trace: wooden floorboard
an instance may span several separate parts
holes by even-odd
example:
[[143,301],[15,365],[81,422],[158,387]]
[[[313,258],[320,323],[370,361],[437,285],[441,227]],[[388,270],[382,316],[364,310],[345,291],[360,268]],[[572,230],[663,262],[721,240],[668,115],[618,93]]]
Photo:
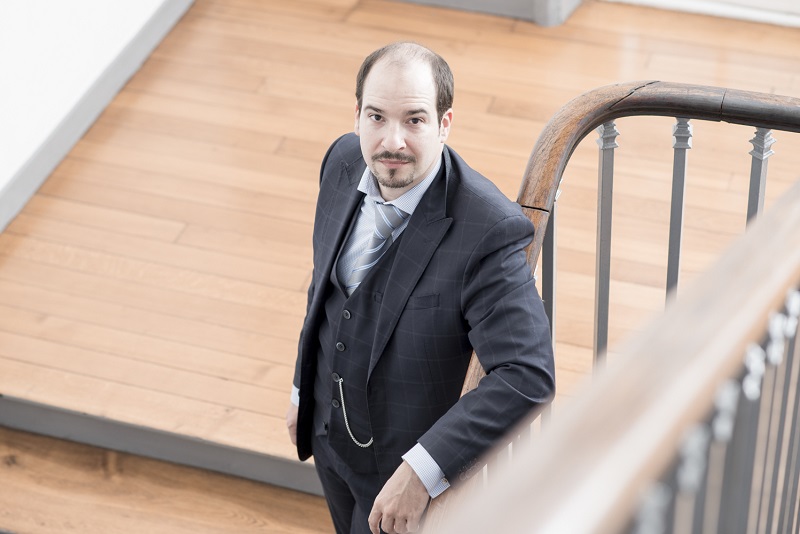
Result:
[[323,498],[220,474],[166,463],[79,444],[0,428],[0,531],[24,534],[135,534],[226,533],[325,534],[334,531]]
[[[643,79],[657,79],[800,96],[800,34],[799,30],[587,0],[562,27],[544,28],[512,19],[383,0],[198,0],[0,238],[0,394],[285,458],[295,457],[282,426],[312,263],[310,241],[319,163],[330,141],[353,128],[354,77],[363,56],[387,42],[410,38],[435,48],[450,62],[456,77],[455,117],[449,144],[514,199],[531,149],[546,120],[572,97],[604,84]],[[611,342],[627,336],[663,306],[671,167],[671,118],[632,118],[619,121],[612,272]],[[579,389],[591,370],[593,274],[597,152],[591,137],[579,146],[565,175],[559,205],[559,272],[556,356],[559,406]],[[682,285],[708,265],[744,228],[751,128],[696,122],[690,159]],[[800,173],[800,138],[777,133],[766,200],[768,206]]]

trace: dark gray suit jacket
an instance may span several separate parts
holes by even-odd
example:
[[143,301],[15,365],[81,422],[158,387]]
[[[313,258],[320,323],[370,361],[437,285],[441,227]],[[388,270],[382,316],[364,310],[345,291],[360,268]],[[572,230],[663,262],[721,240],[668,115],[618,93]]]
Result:
[[[468,166],[450,147],[444,147],[443,170],[424,195],[400,240],[381,302],[375,330],[361,333],[370,343],[368,382],[368,410],[378,467],[382,478],[388,479],[401,462],[401,456],[419,441],[443,470],[451,483],[472,475],[477,459],[531,410],[549,401],[554,393],[554,364],[548,323],[523,249],[532,241],[534,229],[517,204],[510,201],[493,184]],[[324,314],[325,287],[354,212],[364,196],[356,189],[365,167],[357,136],[348,133],[333,144],[323,160],[313,236],[314,270],[308,293],[307,315],[302,329],[294,384],[301,389],[297,436],[299,457],[304,460],[311,455],[314,374],[319,346],[317,330]],[[488,373],[476,390],[458,398],[473,349]]]

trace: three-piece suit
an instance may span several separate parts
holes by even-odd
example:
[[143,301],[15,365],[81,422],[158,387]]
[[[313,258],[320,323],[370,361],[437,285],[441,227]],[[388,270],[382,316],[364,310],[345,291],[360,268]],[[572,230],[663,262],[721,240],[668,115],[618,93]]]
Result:
[[[403,231],[350,297],[336,274],[336,263],[364,195],[356,188],[366,167],[357,136],[347,133],[330,147],[322,164],[313,235],[313,274],[308,293],[307,313],[300,338],[294,384],[300,391],[296,446],[302,461],[312,455],[312,443],[325,444],[355,473],[376,473],[384,483],[401,463],[401,456],[419,442],[438,464],[451,484],[472,475],[479,457],[531,410],[549,401],[554,393],[554,368],[549,326],[524,252],[535,230],[519,207],[445,145],[440,170]],[[473,349],[488,374],[473,391],[458,399]]]

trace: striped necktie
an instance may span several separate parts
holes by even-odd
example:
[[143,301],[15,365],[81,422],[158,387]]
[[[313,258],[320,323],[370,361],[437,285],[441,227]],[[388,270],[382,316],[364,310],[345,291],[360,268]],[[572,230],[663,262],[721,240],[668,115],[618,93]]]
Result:
[[366,277],[371,267],[375,265],[392,243],[392,232],[402,224],[408,217],[407,213],[393,205],[375,202],[375,229],[366,248],[356,263],[346,285],[348,295],[352,294],[355,290]]

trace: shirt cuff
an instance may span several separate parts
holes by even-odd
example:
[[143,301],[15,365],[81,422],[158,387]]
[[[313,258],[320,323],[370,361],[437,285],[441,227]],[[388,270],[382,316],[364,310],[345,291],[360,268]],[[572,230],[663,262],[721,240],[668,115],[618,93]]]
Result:
[[292,388],[290,399],[291,404],[295,406],[299,406],[299,388],[293,385]]
[[421,444],[418,443],[402,457],[412,468],[423,483],[427,490],[431,498],[435,498],[445,491],[450,485],[443,472],[435,460],[430,455]]

